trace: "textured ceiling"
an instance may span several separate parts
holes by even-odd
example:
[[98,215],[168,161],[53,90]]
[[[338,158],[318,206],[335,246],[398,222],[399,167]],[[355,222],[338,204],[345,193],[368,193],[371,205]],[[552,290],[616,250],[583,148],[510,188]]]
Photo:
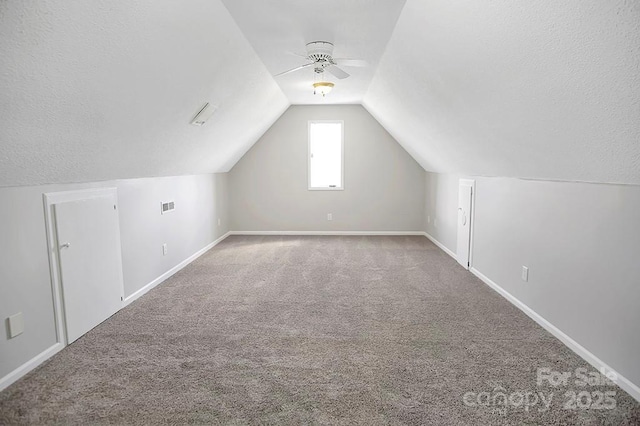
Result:
[[627,0],[570,0],[562,1],[520,0],[479,0],[437,1],[407,0],[363,104],[426,170],[482,175],[509,176],[640,184],[640,2]]
[[[640,3],[629,0],[490,0],[395,0],[263,0],[111,1],[0,1],[0,186],[93,181],[120,178],[159,176],[228,171],[291,103],[315,103],[303,72],[275,79],[270,75],[299,64],[301,59],[286,51],[304,52],[304,43],[319,38],[336,42],[335,55],[365,58],[372,67],[348,70],[353,76],[340,82],[323,103],[357,103],[361,102],[425,169],[438,172],[640,184]],[[189,121],[206,100],[220,107],[204,127],[189,126]]]
[[351,76],[341,81],[325,71],[325,77],[336,84],[334,90],[324,98],[313,94],[312,84],[315,76],[312,67],[274,78],[292,104],[346,104],[361,103],[375,71],[376,66],[390,37],[405,0],[223,0],[229,11],[272,75],[310,62],[294,53],[306,55],[305,44],[314,41],[327,41],[335,44],[334,58],[365,59],[370,66],[364,68],[342,67]]
[[[159,176],[227,171],[290,105],[220,0],[156,1],[9,1],[0,1],[0,186],[92,181],[119,178]],[[211,121],[201,128],[189,125],[193,115],[208,101],[220,107]]]

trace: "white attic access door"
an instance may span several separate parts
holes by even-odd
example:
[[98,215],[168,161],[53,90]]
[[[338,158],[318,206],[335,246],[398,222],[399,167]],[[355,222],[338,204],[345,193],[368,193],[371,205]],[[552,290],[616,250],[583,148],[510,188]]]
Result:
[[475,180],[461,179],[459,183],[458,217],[457,232],[457,248],[456,257],[458,261],[465,269],[469,269],[470,265],[471,248],[473,208],[473,200],[475,189]]
[[56,319],[59,343],[69,344],[115,313],[122,307],[124,295],[119,224],[117,206],[117,193],[115,188],[102,189],[45,194],[51,269],[56,311]]

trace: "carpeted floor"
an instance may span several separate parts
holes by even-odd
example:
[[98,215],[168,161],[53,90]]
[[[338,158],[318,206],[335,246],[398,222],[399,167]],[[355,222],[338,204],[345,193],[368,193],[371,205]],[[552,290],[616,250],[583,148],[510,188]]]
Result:
[[[640,424],[640,404],[613,385],[578,387],[575,383],[575,369],[589,365],[423,237],[250,237],[232,236],[179,273],[75,342],[36,370],[0,394],[0,424],[269,424],[455,425],[524,424]],[[538,368],[573,374],[567,384],[552,388],[546,380],[539,386],[536,381]]]

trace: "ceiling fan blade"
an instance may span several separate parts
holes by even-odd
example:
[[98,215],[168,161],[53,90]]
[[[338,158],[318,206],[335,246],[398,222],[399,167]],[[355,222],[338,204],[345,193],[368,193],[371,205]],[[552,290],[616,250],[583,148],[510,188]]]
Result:
[[334,58],[334,60],[338,65],[352,67],[365,67],[369,66],[368,62],[364,60],[358,59],[338,58]]
[[286,71],[279,73],[273,76],[276,77],[281,76],[289,73],[294,72],[298,70],[303,69],[307,67],[312,66],[316,63],[312,62],[301,66],[296,67]]
[[304,54],[301,54],[297,52],[291,51],[287,51],[287,54],[308,59],[308,55]]
[[332,74],[339,79],[344,79],[350,76],[349,75],[349,74],[344,71],[336,66],[332,65],[327,67],[326,66],[326,70]]

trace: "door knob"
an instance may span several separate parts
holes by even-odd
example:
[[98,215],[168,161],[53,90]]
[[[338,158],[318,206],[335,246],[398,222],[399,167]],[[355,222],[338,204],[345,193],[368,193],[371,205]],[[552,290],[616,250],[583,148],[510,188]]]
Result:
[[467,220],[466,213],[463,208],[459,207],[458,210],[462,212],[462,226],[466,226]]
[[65,248],[69,248],[70,247],[70,243],[65,243],[61,245],[60,248],[61,249]]

